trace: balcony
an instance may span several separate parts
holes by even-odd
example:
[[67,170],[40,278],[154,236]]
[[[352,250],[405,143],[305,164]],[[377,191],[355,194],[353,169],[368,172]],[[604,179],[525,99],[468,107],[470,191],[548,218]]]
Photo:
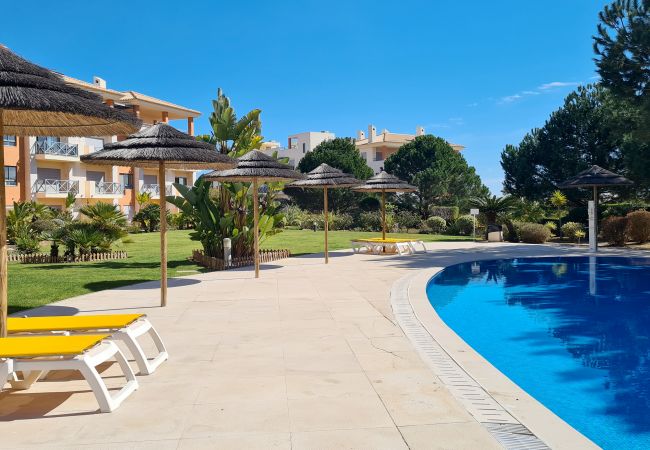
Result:
[[78,160],[79,154],[78,145],[74,144],[69,144],[61,142],[41,141],[36,141],[31,148],[31,153],[41,159],[51,159],[74,160]]
[[77,195],[79,192],[79,181],[67,180],[45,179],[37,179],[33,186],[32,192],[40,196],[51,197],[65,197],[70,193]]
[[120,196],[124,194],[124,187],[121,183],[111,182],[96,182],[95,185],[94,191],[96,195],[107,196]]
[[[144,184],[140,192],[143,193],[149,193],[152,198],[160,198],[160,188],[159,184]],[[167,185],[165,189],[165,195],[167,196],[172,195],[172,185]]]

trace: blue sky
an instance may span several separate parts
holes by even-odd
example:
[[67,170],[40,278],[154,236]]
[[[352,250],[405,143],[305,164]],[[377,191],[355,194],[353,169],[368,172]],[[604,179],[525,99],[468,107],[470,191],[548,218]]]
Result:
[[155,3],[117,0],[109,2],[68,1],[64,2],[38,1],[12,2],[10,10],[16,20],[4,20],[0,32],[0,41],[29,60],[71,76],[90,81],[94,74],[106,79],[110,88],[136,90],[202,111],[204,115],[197,123],[197,133],[209,131],[208,115],[218,86],[223,88],[241,114],[253,108],[262,108],[264,138],[285,142],[287,135],[303,131],[330,130],[338,136],[353,136],[370,123],[395,132],[414,132],[416,125],[424,125],[427,132],[467,146],[463,154],[493,192],[500,192],[503,175],[498,161],[501,150],[508,143],[516,144],[532,127],[540,126],[576,84],[593,82],[595,74],[591,36],[596,32],[597,14],[608,0],[466,1],[365,1],[343,0],[315,1],[180,1],[160,0]]

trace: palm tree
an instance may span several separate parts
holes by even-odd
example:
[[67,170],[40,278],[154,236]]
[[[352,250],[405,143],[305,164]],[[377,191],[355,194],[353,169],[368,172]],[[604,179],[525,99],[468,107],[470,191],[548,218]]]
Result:
[[227,154],[233,157],[238,157],[253,149],[258,148],[263,139],[261,135],[261,128],[260,109],[254,109],[238,119],[234,109],[231,105],[229,98],[224,95],[222,89],[219,87],[217,99],[212,101],[214,110],[211,114],[209,118],[213,133],[209,136],[200,136],[199,138],[215,144],[220,153]]
[[502,197],[492,196],[488,195],[477,197],[470,199],[470,205],[479,209],[481,213],[485,216],[486,220],[488,226],[497,224],[497,216],[511,212],[515,206],[516,199],[508,195]]
[[127,220],[125,215],[119,210],[117,206],[103,202],[99,202],[94,204],[85,206],[80,209],[80,213],[88,218],[91,229],[97,231],[101,237],[100,242],[96,245],[106,251],[110,250],[111,245],[126,235]]

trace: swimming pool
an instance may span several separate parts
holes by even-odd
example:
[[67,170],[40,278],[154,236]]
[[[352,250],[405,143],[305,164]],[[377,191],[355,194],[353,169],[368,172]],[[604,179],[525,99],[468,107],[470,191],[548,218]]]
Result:
[[427,286],[428,300],[448,326],[503,373],[560,417],[600,446],[606,448],[650,448],[650,258],[586,257],[560,257],[556,258],[529,258],[472,262],[448,267],[431,279]]

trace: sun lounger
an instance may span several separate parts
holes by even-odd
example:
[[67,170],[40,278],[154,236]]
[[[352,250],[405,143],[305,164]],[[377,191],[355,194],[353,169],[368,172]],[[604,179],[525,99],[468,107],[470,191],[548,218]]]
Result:
[[410,239],[389,238],[385,239],[377,238],[369,238],[367,239],[356,239],[351,241],[352,248],[355,253],[360,253],[364,252],[376,254],[395,253],[402,255],[409,255],[417,252],[416,244],[421,245],[423,253],[427,251],[423,241]]
[[[14,317],[8,318],[8,331],[9,335],[26,334],[34,334],[53,333],[78,334],[104,332],[109,332],[111,339],[122,341],[133,355],[138,366],[140,374],[147,375],[153,373],[159,365],[168,358],[168,353],[158,333],[144,314],[117,314],[115,315],[94,315],[31,317],[20,318]],[[137,338],[148,334],[156,346],[158,353],[154,358],[148,359]]]
[[[19,336],[0,339],[0,378],[0,391],[7,381],[15,389],[27,389],[40,378],[41,372],[54,371],[79,371],[91,387],[102,412],[112,412],[132,393],[138,388],[138,382],[128,362],[115,342],[107,339],[110,335],[104,334],[71,336],[61,335],[35,336]],[[112,359],[116,360],[126,380],[126,384],[114,395],[110,394],[96,367]],[[18,373],[23,374],[23,378],[19,378]]]

